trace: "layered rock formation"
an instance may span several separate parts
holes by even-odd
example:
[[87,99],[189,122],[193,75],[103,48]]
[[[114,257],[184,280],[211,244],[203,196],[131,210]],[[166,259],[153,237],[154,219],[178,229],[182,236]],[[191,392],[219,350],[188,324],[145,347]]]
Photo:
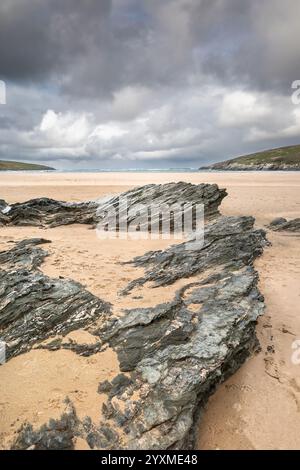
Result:
[[[258,316],[263,313],[263,299],[257,287],[258,276],[253,267],[253,260],[261,254],[266,241],[264,231],[253,229],[254,219],[250,217],[225,217],[218,215],[218,206],[225,194],[214,185],[195,186],[180,184],[185,196],[205,200],[209,216],[206,221],[204,243],[200,243],[195,234],[190,240],[173,246],[163,251],[151,252],[134,259],[132,263],[145,269],[144,276],[131,282],[122,294],[126,296],[131,290],[145,284],[151,288],[166,286],[174,291],[173,300],[153,307],[129,309],[119,318],[114,317],[111,307],[85,290],[80,284],[62,279],[51,279],[40,272],[38,268],[47,253],[38,246],[46,241],[37,239],[21,242],[10,250],[0,254],[0,274],[2,287],[0,293],[0,325],[2,339],[8,343],[8,359],[35,346],[51,350],[64,347],[64,342],[55,338],[58,334],[62,337],[73,329],[84,328],[97,338],[95,349],[83,346],[73,351],[79,354],[88,355],[110,346],[118,355],[121,373],[112,380],[99,383],[99,393],[106,393],[107,399],[102,410],[102,421],[94,424],[89,417],[81,422],[70,402],[66,401],[67,410],[59,420],[53,420],[36,430],[28,423],[22,426],[12,448],[57,449],[73,449],[75,437],[82,437],[92,449],[180,449],[193,447],[195,429],[204,404],[217,385],[231,375],[257,347],[255,327]],[[156,186],[152,185],[131,191],[133,200],[148,201],[155,196],[161,201],[179,198],[174,192],[175,185]],[[175,288],[174,283],[179,279],[187,279],[183,287]],[[109,204],[115,204],[117,199],[111,198]],[[105,208],[108,201],[102,203]]]
[[[14,204],[10,205],[3,200],[0,200],[0,225],[54,227],[62,225],[79,224],[90,224],[94,225],[103,220],[107,212],[114,208],[118,214],[122,212],[122,205],[126,199],[129,215],[128,220],[128,224],[133,223],[135,219],[140,218],[138,211],[138,206],[143,205],[147,206],[167,204],[171,205],[179,203],[203,204],[206,218],[210,218],[215,217],[218,213],[218,208],[222,200],[226,195],[226,190],[219,189],[217,185],[205,184],[194,185],[189,183],[180,182],[161,185],[152,184],[142,187],[127,191],[121,195],[105,198],[98,201],[79,203],[68,203],[47,198],[34,199],[27,202]],[[156,214],[151,214],[154,219]]]
[[25,226],[52,227],[63,225],[68,225],[77,223],[86,224],[90,224],[95,222],[95,215],[98,205],[92,202],[82,203],[68,203],[46,198],[40,198],[21,203],[9,205],[2,199],[2,208],[0,204],[0,224],[5,225]]
[[279,231],[279,232],[283,231],[292,232],[300,232],[300,218],[293,219],[289,221],[287,221],[287,219],[281,217],[273,220],[268,226],[268,228],[274,231]]
[[87,291],[79,284],[70,280],[50,278],[37,269],[47,255],[46,251],[37,246],[49,242],[43,239],[31,239],[19,242],[9,251],[0,252],[0,330],[1,340],[6,343],[6,356],[7,360],[30,349],[34,345],[50,336],[65,334],[82,327],[87,327],[101,316],[106,317],[110,310],[110,306]]

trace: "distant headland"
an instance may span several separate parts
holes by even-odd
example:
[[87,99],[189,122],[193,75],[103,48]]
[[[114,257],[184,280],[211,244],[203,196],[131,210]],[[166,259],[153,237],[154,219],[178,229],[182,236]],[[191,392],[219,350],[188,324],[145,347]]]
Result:
[[12,161],[6,161],[0,160],[0,171],[24,171],[28,170],[28,171],[32,170],[35,171],[50,170],[54,170],[54,168],[45,165],[28,163]]
[[283,147],[267,150],[244,156],[241,156],[236,158],[202,167],[199,170],[207,169],[225,171],[223,170],[238,171],[272,171],[276,170],[287,171],[291,171],[300,170],[300,145]]

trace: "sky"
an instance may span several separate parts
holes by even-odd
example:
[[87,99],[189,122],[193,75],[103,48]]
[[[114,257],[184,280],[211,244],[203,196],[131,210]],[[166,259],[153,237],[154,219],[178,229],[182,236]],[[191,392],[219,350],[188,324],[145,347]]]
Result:
[[43,163],[59,169],[174,168],[196,167],[264,149],[300,143],[300,106],[291,102],[292,83],[300,78],[300,2],[295,0],[25,0],[0,0],[0,78],[6,87],[6,104],[0,104],[0,159]]

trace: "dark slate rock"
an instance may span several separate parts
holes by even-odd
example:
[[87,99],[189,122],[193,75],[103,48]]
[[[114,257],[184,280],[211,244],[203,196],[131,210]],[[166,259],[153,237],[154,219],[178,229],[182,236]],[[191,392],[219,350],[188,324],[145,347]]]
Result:
[[212,286],[210,281],[192,283],[179,291],[174,302],[150,309],[133,309],[120,321],[111,337],[110,344],[117,350],[121,371],[132,371],[136,374],[135,387],[137,391],[143,391],[138,403],[134,404],[129,401],[126,389],[122,391],[126,409],[121,413],[110,401],[110,390],[106,409],[110,409],[109,418],[115,420],[116,426],[126,426],[127,439],[125,447],[131,449],[160,449],[193,447],[195,429],[200,411],[217,385],[223,381],[238,369],[245,360],[258,346],[255,334],[255,327],[258,316],[263,313],[263,299],[257,288],[257,275],[252,266],[245,266],[231,273],[225,272]]
[[42,426],[39,430],[34,430],[31,424],[27,423],[20,428],[19,434],[11,448],[15,450],[29,449],[34,450],[74,450],[74,438],[80,434],[78,428],[80,423],[77,416],[74,407],[68,399],[66,401],[67,409],[58,420],[50,419],[48,423]]
[[18,431],[18,435],[11,446],[11,450],[74,450],[75,439],[79,437],[85,440],[91,449],[98,448],[104,449],[113,447],[118,445],[119,434],[108,424],[101,423],[96,427],[88,416],[81,421],[79,420],[72,402],[66,397],[65,402],[66,406],[65,410],[59,419],[50,419],[48,423],[43,425],[38,429],[34,429],[30,423],[24,423]]
[[99,427],[94,427],[86,437],[86,440],[89,445],[91,449],[105,449],[115,447],[118,442],[119,437],[116,431],[109,426],[102,425]]
[[[111,399],[111,388],[107,386],[108,400],[105,407],[107,417],[124,430],[126,436],[125,449],[160,449],[193,447],[194,433],[200,412],[209,396],[218,385],[238,369],[245,360],[259,346],[255,334],[255,327],[258,316],[262,314],[264,306],[263,298],[257,287],[258,276],[252,265],[254,259],[262,253],[263,247],[267,244],[264,231],[253,229],[253,218],[221,217],[207,225],[204,247],[193,246],[196,241],[176,245],[162,252],[149,253],[136,259],[132,263],[146,268],[146,276],[132,285],[139,285],[150,280],[156,285],[170,284],[183,277],[191,277],[190,282],[175,294],[174,301],[151,308],[139,308],[126,311],[109,333],[109,344],[117,351],[121,371],[135,373],[134,386],[142,395],[136,404],[129,399],[132,385],[128,385],[118,397],[124,399],[125,407],[121,412]],[[201,279],[193,282],[192,275],[201,273]]]
[[6,214],[6,212],[8,209],[8,204],[2,199],[0,199],[0,227],[7,224],[8,222],[8,218]]
[[51,243],[51,241],[45,239],[39,238],[34,239],[30,239],[24,240],[16,244],[12,249],[0,252],[0,269],[6,269],[25,268],[30,270],[37,269],[41,265],[48,253],[44,250],[40,248],[35,248],[39,245],[44,244]]
[[280,217],[273,219],[273,220],[269,225],[269,227],[271,227],[275,228],[282,225],[283,223],[284,225],[287,221],[286,219],[282,217]]
[[198,246],[196,240],[191,240],[171,247],[165,251],[149,252],[142,256],[137,257],[131,262],[133,265],[146,268],[146,273],[144,277],[131,282],[123,292],[123,294],[127,294],[135,287],[150,281],[154,282],[156,286],[162,286],[174,283],[176,280],[189,277],[203,272],[209,268],[216,268],[219,266],[226,265],[228,270],[240,267],[244,264],[251,264],[256,257],[262,254],[263,248],[266,242],[264,238],[265,232],[261,230],[253,230],[254,220],[252,217],[219,217],[214,221],[206,225],[204,236],[204,243]]
[[[48,241],[41,239],[34,239],[19,242],[10,250],[0,253],[0,320],[1,340],[6,342],[6,355],[8,359],[30,349],[34,344],[51,336],[68,333],[74,330],[86,327],[98,319],[110,317],[110,305],[85,290],[81,284],[68,279],[52,279],[47,276],[37,269],[47,254],[44,250],[37,247],[37,245]],[[85,353],[79,348],[79,354]],[[95,349],[99,351],[99,346]]]
[[276,218],[269,224],[268,228],[274,231],[299,232],[300,232],[300,218],[293,219],[289,221],[288,221],[284,218]]
[[[113,196],[95,201],[79,203],[69,203],[46,198],[33,199],[26,202],[13,204],[9,206],[3,200],[0,206],[0,224],[5,225],[28,226],[55,227],[61,225],[78,224],[87,224],[94,225],[103,220],[107,211],[113,208],[119,213],[122,209],[122,201],[120,201],[119,196]],[[152,184],[130,190],[122,194],[122,199],[126,198],[128,202],[128,209],[130,213],[128,219],[129,224],[139,217],[135,211],[135,207],[139,204],[174,204],[179,201],[197,204],[203,204],[205,209],[205,217],[210,218],[215,217],[218,213],[218,207],[223,199],[226,195],[226,191],[213,184],[203,184],[195,185],[183,182],[160,185]],[[152,214],[153,220],[158,214]]]
[[[218,208],[226,194],[226,190],[220,188],[214,184],[204,184],[194,185],[190,183],[180,182],[176,183],[170,183],[159,185],[151,184],[141,187],[139,187],[104,201],[99,200],[99,206],[97,212],[97,221],[100,222],[104,220],[107,212],[114,208],[117,215],[117,229],[119,221],[122,219],[124,201],[126,200],[128,210],[124,212],[126,215],[126,224],[133,225],[138,216],[139,222],[143,215],[146,221],[140,223],[139,230],[144,231],[149,230],[148,215],[147,209],[138,209],[139,205],[149,206],[150,205],[156,205],[151,212],[151,223],[158,223],[160,214],[159,207],[171,207],[180,203],[188,203],[194,205],[203,205],[205,218],[211,219],[219,215]],[[196,226],[195,219],[197,212],[193,211],[193,229]],[[174,231],[174,222],[171,221],[171,231]]]
[[1,199],[0,200],[0,212],[2,212],[8,205],[5,200]]
[[46,226],[53,227],[61,225],[77,224],[90,224],[95,222],[95,215],[97,204],[93,202],[81,203],[68,203],[47,198],[38,198],[22,203],[11,204],[5,214],[7,218],[6,225],[25,226]]
[[107,380],[99,384],[98,391],[100,393],[108,393],[111,398],[115,396],[120,395],[125,391],[127,387],[133,384],[133,382],[130,378],[123,374],[118,374],[112,381],[112,382],[107,381]]
[[[109,317],[93,330],[102,342],[106,342],[117,352],[121,373],[112,380],[99,384],[99,392],[108,394],[103,407],[103,422],[95,424],[87,418],[81,423],[75,419],[63,428],[66,432],[61,439],[47,437],[57,424],[51,423],[32,436],[33,429],[20,431],[16,447],[71,448],[75,436],[82,436],[93,449],[144,449],[155,450],[192,448],[201,412],[209,396],[219,384],[236,371],[250,354],[258,348],[255,329],[258,316],[263,313],[264,301],[257,287],[258,276],[252,264],[267,243],[264,231],[255,229],[253,217],[223,217],[218,215],[218,206],[224,194],[214,185],[195,186],[179,183],[159,186],[150,185],[131,191],[132,201],[144,202],[150,198],[172,201],[179,199],[175,190],[181,187],[186,197],[207,202],[207,212],[204,243],[200,243],[194,238],[162,251],[151,252],[134,259],[132,263],[145,269],[145,276],[130,283],[124,294],[149,281],[151,287],[171,285],[178,279],[189,279],[184,287],[174,292],[173,300],[154,307],[127,309],[119,319]],[[0,274],[0,314],[8,340],[12,339],[10,354],[17,354],[26,349],[26,345],[48,335],[50,330],[59,333],[80,327],[92,328],[93,322],[108,310],[101,301],[87,292],[79,284],[66,281],[49,279],[35,269],[44,254],[35,252],[35,262],[28,262],[26,273],[24,267],[11,270],[12,260],[6,260]],[[105,209],[107,202],[102,202],[100,213]],[[118,204],[113,197],[108,204]],[[25,257],[15,255],[16,262]],[[31,250],[41,250],[35,244]],[[24,316],[30,319],[27,325]]]

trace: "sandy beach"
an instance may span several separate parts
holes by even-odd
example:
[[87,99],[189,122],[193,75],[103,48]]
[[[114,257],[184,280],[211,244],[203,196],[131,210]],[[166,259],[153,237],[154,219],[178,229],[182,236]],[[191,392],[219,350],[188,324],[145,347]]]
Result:
[[[259,287],[265,298],[266,309],[256,328],[262,351],[248,360],[240,370],[222,385],[210,399],[201,420],[197,443],[199,449],[300,449],[300,366],[292,362],[292,343],[300,337],[300,236],[268,232],[267,237],[271,244],[254,264],[260,275]],[[262,228],[276,217],[300,218],[300,172],[170,173],[4,173],[0,174],[0,197],[9,203],[20,202],[37,197],[47,197],[68,201],[86,201],[117,193],[145,184],[184,181],[194,183],[216,183],[229,193],[220,207],[223,215],[251,215],[255,217],[257,227]],[[34,350],[13,359],[0,367],[0,446],[4,449],[22,422],[27,420],[37,425],[46,422],[50,416],[63,410],[65,396],[71,397],[80,416],[87,414],[99,420],[103,398],[97,391],[99,381],[110,377],[118,371],[118,362],[114,351],[109,349],[88,358],[88,369],[80,356],[65,350],[53,352]],[[134,289],[125,300],[117,293],[133,279],[141,275],[144,270],[119,263],[151,250],[163,249],[170,245],[170,240],[99,240],[95,231],[86,226],[74,225],[44,230],[33,227],[0,227],[0,249],[8,249],[9,242],[34,237],[45,237],[53,242],[47,249],[50,254],[42,266],[43,272],[53,277],[63,276],[78,281],[100,298],[113,304],[115,314],[122,315],[123,309],[139,306],[148,307],[171,299],[174,288],[164,287],[153,290],[146,287]],[[79,331],[68,339],[80,343],[85,332]],[[180,280],[177,287],[181,287],[187,280]]]

